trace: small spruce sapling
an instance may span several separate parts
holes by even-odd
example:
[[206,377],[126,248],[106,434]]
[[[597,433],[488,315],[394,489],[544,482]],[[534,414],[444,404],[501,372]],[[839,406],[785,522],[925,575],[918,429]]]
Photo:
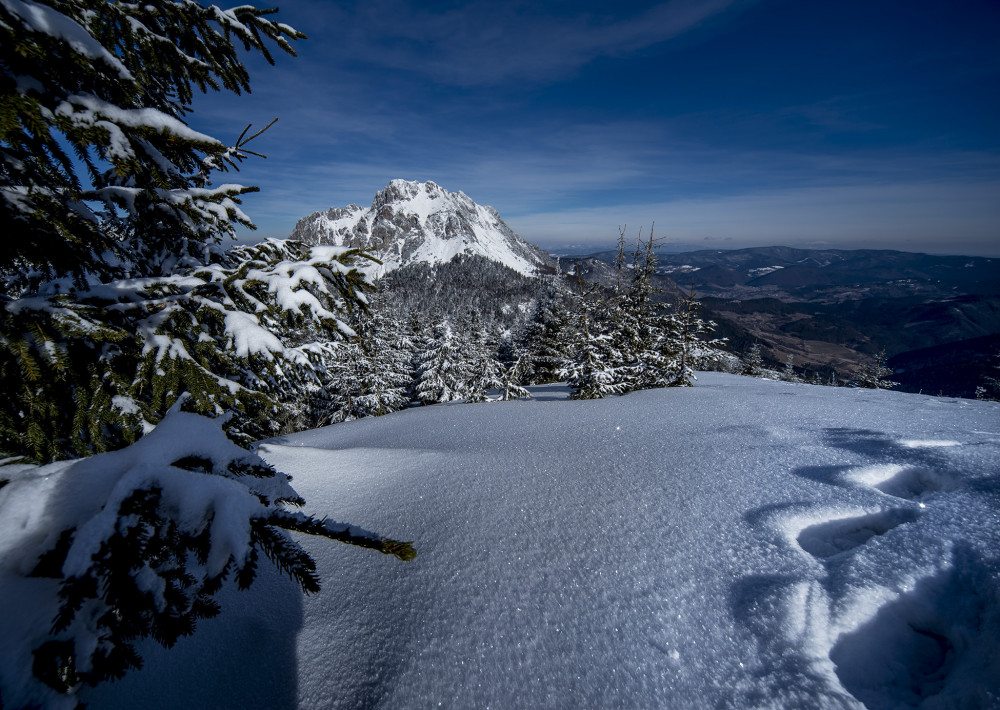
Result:
[[745,357],[743,368],[740,374],[755,377],[761,377],[764,371],[762,351],[760,343],[755,341]]
[[900,383],[888,379],[893,373],[893,369],[886,366],[886,352],[883,347],[873,358],[871,362],[865,364],[857,371],[856,380],[859,387],[874,389],[891,389]]

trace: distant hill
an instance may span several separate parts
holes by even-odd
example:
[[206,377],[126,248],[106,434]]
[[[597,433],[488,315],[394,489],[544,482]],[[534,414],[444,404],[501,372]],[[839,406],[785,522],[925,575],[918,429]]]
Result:
[[660,272],[673,276],[679,283],[694,283],[700,293],[726,298],[744,298],[769,295],[787,300],[820,301],[839,301],[855,298],[878,296],[922,296],[941,298],[962,294],[1000,295],[1000,259],[959,256],[942,256],[887,250],[810,250],[777,246],[722,251],[705,250],[660,256]]
[[977,338],[948,343],[902,353],[890,359],[886,364],[894,370],[893,379],[900,383],[898,389],[935,395],[941,393],[951,396],[974,397],[977,387],[983,385],[987,378],[1000,376],[1000,333]]
[[[659,273],[674,280],[685,291],[693,285],[734,352],[743,353],[757,340],[764,345],[764,356],[771,365],[783,363],[789,355],[800,369],[823,372],[832,368],[845,377],[884,347],[890,357],[889,365],[900,367],[900,389],[971,397],[996,349],[995,340],[1000,337],[1000,259],[959,256],[941,256],[886,250],[811,250],[776,246],[733,250],[702,250],[675,254],[659,253]],[[578,260],[583,264],[599,260],[610,265],[617,252],[606,251]]]

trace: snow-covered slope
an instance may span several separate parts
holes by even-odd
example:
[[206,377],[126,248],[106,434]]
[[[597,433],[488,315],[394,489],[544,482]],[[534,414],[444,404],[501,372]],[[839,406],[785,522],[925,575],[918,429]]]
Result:
[[362,247],[369,250],[383,262],[382,271],[390,271],[415,262],[445,263],[458,254],[478,255],[503,264],[525,275],[533,275],[546,260],[545,253],[522,239],[507,226],[493,208],[479,205],[462,192],[451,193],[432,182],[419,182],[396,179],[376,194],[371,206],[366,208],[355,205],[315,213],[299,220],[290,237],[307,243]]
[[325,541],[304,541],[318,561],[324,590],[306,599],[272,571],[248,594],[227,589],[223,614],[167,653],[146,644],[146,669],[84,695],[91,707],[448,708],[998,708],[1000,696],[1000,404],[895,393],[791,384],[705,373],[694,388],[648,391],[602,401],[566,401],[558,388],[536,389],[535,401],[426,407],[293,435],[260,446],[265,458],[293,476],[311,511],[346,519],[389,536],[415,541],[420,556],[410,564]]

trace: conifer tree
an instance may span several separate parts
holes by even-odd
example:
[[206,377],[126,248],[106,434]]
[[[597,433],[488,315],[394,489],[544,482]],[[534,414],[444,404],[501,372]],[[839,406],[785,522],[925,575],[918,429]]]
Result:
[[[621,321],[624,325],[622,335],[626,351],[631,354],[631,363],[627,365],[628,389],[644,389],[676,385],[681,382],[680,371],[690,369],[690,363],[681,364],[680,360],[687,356],[689,349],[685,340],[689,334],[682,331],[681,324],[676,315],[667,313],[663,304],[654,300],[654,295],[659,293],[652,280],[656,270],[657,260],[655,250],[659,244],[651,232],[645,244],[640,233],[633,261],[633,276],[631,285],[624,299]],[[692,319],[690,338],[694,337],[694,324]]]
[[499,388],[501,401],[508,401],[514,399],[531,399],[532,395],[528,389],[522,385],[530,366],[530,360],[527,353],[521,351],[512,363],[504,369],[501,375]]
[[267,17],[275,11],[242,6],[227,11],[190,0],[132,3],[101,0],[0,0],[0,359],[0,450],[36,462],[94,455],[55,471],[50,494],[73,502],[39,523],[37,565],[27,573],[53,594],[32,602],[51,609],[52,625],[44,641],[4,639],[36,681],[0,689],[4,702],[15,708],[65,703],[82,683],[97,684],[140,664],[134,642],[148,636],[167,646],[219,609],[212,597],[228,578],[249,586],[262,554],[309,592],[319,589],[312,559],[284,530],[319,535],[407,558],[415,554],[409,545],[290,510],[302,502],[283,476],[241,446],[274,431],[288,402],[323,373],[323,341],[354,335],[346,323],[365,306],[366,281],[354,265],[362,252],[273,241],[223,252],[217,242],[251,220],[238,208],[239,196],[256,188],[211,184],[212,173],[233,169],[250,154],[248,130],[230,147],[185,125],[195,89],[249,90],[239,50],[253,50],[272,60],[267,41],[292,54],[288,40],[305,36]]
[[347,342],[329,349],[328,377],[324,381],[324,388],[330,397],[316,423],[325,424],[372,416],[380,416],[402,409],[407,403],[407,391],[410,384],[409,353],[401,348],[403,341],[396,321],[379,300],[370,310],[359,314],[353,325],[356,336]]
[[343,320],[365,306],[358,298],[368,287],[352,263],[360,252],[271,241],[232,250],[223,262],[182,275],[154,280],[116,281],[67,294],[55,293],[8,300],[0,311],[0,379],[11,396],[0,402],[0,450],[42,462],[103,452],[129,444],[158,421],[182,394],[187,393],[186,409],[209,415],[229,413],[228,434],[244,444],[277,433],[282,410],[293,404],[297,392],[320,376],[323,366],[319,345],[302,340],[308,335],[330,341],[353,333]]
[[755,377],[761,377],[764,371],[763,360],[760,343],[755,341],[752,345],[749,351],[745,357],[743,368],[740,374]]
[[559,365],[568,355],[567,349],[570,338],[569,329],[571,318],[569,310],[561,293],[551,288],[543,297],[537,300],[530,319],[525,328],[521,342],[530,355],[527,377],[533,384],[545,384],[557,381]]
[[585,288],[578,267],[577,272],[578,291],[572,329],[571,355],[563,361],[559,371],[560,377],[565,378],[571,389],[570,399],[594,399],[624,392],[624,387],[618,378],[613,362],[620,359],[616,356],[610,336],[601,330],[598,318],[601,306],[596,287]]
[[504,368],[499,350],[500,346],[489,337],[484,326],[476,319],[470,319],[466,327],[473,330],[466,339],[467,347],[465,348],[467,367],[470,377],[466,387],[468,403],[492,401],[488,395],[489,390],[499,389],[503,384],[502,379]]
[[717,325],[713,322],[704,320],[700,317],[701,303],[696,299],[693,283],[689,294],[679,301],[672,318],[673,332],[673,344],[667,346],[675,354],[670,383],[671,386],[690,386],[694,378],[694,369],[718,362],[722,356],[725,339],[705,339]]
[[[491,348],[488,339],[481,347],[471,366],[472,375],[469,384],[468,403],[476,403],[490,401],[508,401],[514,399],[531,399],[531,393],[522,385],[530,367],[530,357],[527,352],[515,346],[511,338],[502,338],[500,346]],[[499,393],[492,400],[488,395],[488,390],[495,390]]]
[[[620,366],[623,373],[621,379],[626,390],[646,389],[655,387],[690,386],[694,378],[694,369],[717,356],[723,343],[719,340],[707,341],[703,339],[716,325],[699,317],[701,305],[694,296],[693,284],[690,295],[679,300],[672,312],[668,312],[664,304],[653,298],[661,291],[652,283],[658,262],[655,251],[659,242],[651,233],[645,242],[639,237],[633,262],[633,276],[630,287],[622,296],[617,310],[618,338],[623,342],[619,349],[626,356]],[[620,240],[619,262],[623,261],[623,240]]]
[[183,120],[191,108],[194,90],[223,89],[239,93],[249,91],[249,74],[239,59],[240,48],[254,51],[273,63],[268,41],[286,53],[295,54],[289,42],[305,35],[268,17],[276,11],[246,5],[227,10],[190,1],[150,0],[138,3],[91,0],[64,0],[45,4],[28,0],[4,0],[0,5],[0,72],[3,109],[0,113],[0,221],[0,271],[10,276],[7,293],[15,295],[42,277],[71,275],[81,282],[85,275],[162,275],[180,264],[204,263],[205,253],[239,224],[252,225],[239,206],[239,196],[256,188],[228,184],[212,187],[210,177],[214,171],[233,169],[249,155],[247,131],[231,146],[191,129]]
[[887,357],[884,347],[874,356],[872,361],[862,366],[857,373],[857,382],[860,387],[875,389],[891,389],[900,383],[887,379],[892,375],[893,370],[885,365]]
[[427,345],[418,355],[418,361],[415,379],[415,395],[422,404],[430,404],[460,400],[468,396],[469,373],[466,362],[463,357],[461,347],[447,319],[442,319],[435,327]]
[[994,355],[991,371],[998,374],[984,376],[981,384],[976,387],[975,394],[975,399],[983,401],[1000,401],[1000,351]]
[[796,373],[794,369],[794,355],[789,352],[782,372],[782,380],[789,382],[802,382],[801,378]]

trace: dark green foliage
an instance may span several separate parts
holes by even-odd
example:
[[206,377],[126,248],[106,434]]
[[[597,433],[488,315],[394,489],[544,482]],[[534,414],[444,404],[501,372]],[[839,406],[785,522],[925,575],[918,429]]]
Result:
[[755,377],[759,377],[763,375],[764,371],[763,356],[762,357],[761,347],[759,342],[754,342],[744,359],[743,367],[740,374]]
[[5,237],[0,248],[0,271],[15,276],[18,284],[31,283],[34,276],[109,274],[125,265],[134,274],[165,274],[180,261],[202,261],[204,245],[232,232],[234,223],[251,224],[237,206],[239,195],[257,188],[237,186],[209,187],[210,172],[236,167],[247,154],[245,132],[233,147],[188,129],[182,119],[191,107],[194,90],[249,91],[249,75],[239,59],[240,48],[256,51],[273,63],[267,41],[292,54],[288,40],[305,36],[267,17],[276,11],[244,6],[225,11],[191,1],[147,0],[140,2],[109,2],[105,0],[51,0],[0,7],[0,231]]
[[52,612],[52,625],[44,641],[10,640],[37,682],[2,688],[8,703],[28,707],[122,675],[142,664],[135,643],[149,637],[168,647],[194,631],[198,621],[220,613],[215,594],[232,574],[241,588],[252,584],[261,554],[310,593],[320,588],[312,559],[284,530],[317,534],[411,560],[413,546],[287,510],[302,503],[284,476],[238,445],[277,432],[306,389],[321,380],[329,341],[353,334],[341,321],[365,310],[366,283],[353,264],[362,252],[273,241],[223,252],[217,242],[251,220],[238,208],[239,196],[257,188],[211,184],[212,173],[234,169],[249,155],[249,126],[231,147],[184,124],[196,89],[250,90],[240,51],[259,52],[270,63],[269,42],[292,54],[288,40],[305,36],[267,17],[276,11],[245,6],[225,10],[188,0],[144,0],[138,3],[101,0],[14,0],[0,4],[0,370],[0,452],[40,462],[87,456],[80,462],[50,469],[47,511],[25,535],[39,597],[31,603]]
[[13,300],[5,297],[0,303],[0,380],[6,395],[0,403],[0,450],[38,461],[46,461],[85,454],[131,443],[141,430],[138,417],[115,410],[111,394],[125,389],[136,363],[135,359],[116,373],[97,366],[98,357],[115,358],[121,351],[122,345],[136,337],[116,324],[102,322],[100,309],[76,302],[67,294],[50,299]]
[[357,336],[327,351],[326,375],[322,378],[320,390],[311,392],[313,415],[308,423],[317,426],[369,416],[379,416],[399,410],[408,403],[407,394],[411,383],[410,360],[412,354],[409,350],[399,322],[384,306],[384,295],[379,293],[369,303],[371,308],[356,313],[350,324]]
[[[81,608],[90,600],[101,599],[103,612],[90,623],[100,630],[100,642],[89,659],[77,659],[74,653],[65,653],[65,641],[49,641],[35,652],[35,676],[55,689],[64,692],[80,682],[92,685],[122,677],[127,670],[141,667],[141,660],[133,645],[139,638],[150,637],[169,648],[181,637],[193,633],[197,620],[217,615],[220,609],[213,597],[225,575],[200,580],[187,572],[188,564],[206,564],[210,541],[208,526],[195,535],[180,530],[175,521],[164,515],[160,505],[162,491],[156,486],[135,491],[120,505],[115,533],[104,541],[85,574],[62,579],[60,586],[61,607],[50,632],[58,640],[74,623]],[[56,545],[45,567],[61,569],[69,544]],[[162,587],[157,605],[149,580],[154,577]],[[74,680],[66,688],[53,683],[54,678],[60,681]]]
[[877,389],[891,389],[899,383],[888,379],[893,373],[893,369],[886,366],[887,355],[885,349],[881,349],[873,358],[871,362],[863,366],[857,373],[856,379],[858,386],[866,388]]
[[527,375],[534,384],[545,384],[558,381],[558,373],[560,365],[569,354],[570,331],[572,318],[566,296],[553,288],[537,301],[535,309],[522,337],[523,345],[530,350],[530,367]]
[[[9,396],[0,403],[0,450],[42,462],[114,450],[134,442],[149,424],[155,424],[183,393],[189,394],[188,409],[205,414],[231,413],[230,435],[245,443],[277,433],[297,392],[318,378],[323,366],[318,348],[288,348],[287,344],[340,338],[343,327],[338,317],[367,309],[357,296],[370,288],[352,263],[365,255],[353,250],[339,252],[335,258],[295,242],[268,242],[233,249],[224,263],[196,269],[187,276],[137,282],[125,281],[63,295],[2,300],[0,311],[0,382]],[[277,300],[280,288],[305,297],[313,305],[287,309]],[[267,349],[256,349],[240,342],[248,333],[270,344]],[[311,282],[296,275],[307,272],[314,275]]]

